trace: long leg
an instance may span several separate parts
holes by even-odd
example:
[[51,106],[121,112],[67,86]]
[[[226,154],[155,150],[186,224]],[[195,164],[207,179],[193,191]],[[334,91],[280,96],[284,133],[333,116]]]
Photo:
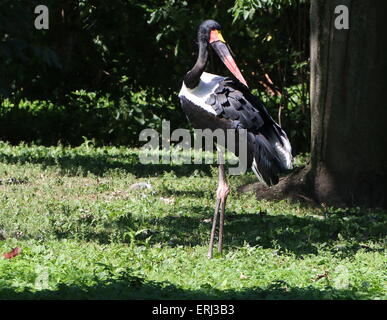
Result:
[[221,209],[220,216],[219,227],[218,252],[221,253],[222,253],[223,245],[223,238],[224,220],[225,213],[226,197],[221,203]]
[[224,224],[225,210],[227,197],[230,191],[228,186],[223,163],[222,165],[221,163],[219,166],[219,185],[218,189],[217,196],[220,200],[220,216],[219,227],[218,252],[222,254],[223,244],[223,234]]
[[221,254],[222,250],[223,235],[224,215],[226,201],[229,191],[226,178],[224,165],[223,158],[223,154],[220,150],[218,153],[219,170],[219,174],[218,185],[216,196],[217,197],[216,202],[214,215],[211,233],[209,248],[207,256],[210,260],[213,254],[213,250],[215,231],[216,231],[217,217],[219,212],[219,208],[221,210],[219,228],[219,241],[218,250]]
[[220,199],[216,199],[215,211],[214,214],[212,228],[211,232],[209,248],[207,256],[210,260],[212,258],[213,252],[214,239],[216,228],[217,218],[219,210],[220,203]]

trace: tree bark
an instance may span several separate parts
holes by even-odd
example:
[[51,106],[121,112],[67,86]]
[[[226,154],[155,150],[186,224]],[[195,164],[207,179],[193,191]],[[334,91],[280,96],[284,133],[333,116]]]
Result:
[[[387,87],[387,1],[380,0],[312,0],[310,13],[311,33],[311,102],[312,126],[311,165],[307,176],[314,197],[319,203],[354,205],[373,207],[387,207],[387,105],[386,101]],[[337,5],[346,5],[349,9],[349,30],[336,30],[334,21],[337,16],[333,11]]]

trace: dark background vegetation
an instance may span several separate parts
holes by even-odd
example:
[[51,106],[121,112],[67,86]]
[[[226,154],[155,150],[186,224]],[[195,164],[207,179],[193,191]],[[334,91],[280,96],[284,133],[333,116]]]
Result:
[[[79,1],[65,0],[61,1],[1,0],[0,8],[0,139],[16,143],[24,141],[50,145],[59,143],[78,145],[86,139],[93,139],[97,145],[105,144],[137,146],[139,131],[146,127],[159,128],[163,119],[172,120],[172,128],[187,127],[187,122],[180,108],[177,96],[184,75],[194,63],[196,58],[196,31],[200,22],[210,18],[219,21],[223,27],[223,35],[235,53],[237,62],[249,84],[267,105],[275,119],[280,121],[290,137],[295,153],[309,151],[310,128],[309,87],[309,20],[308,16],[309,4],[307,0],[293,0],[177,1],[173,0],[159,1],[118,0],[112,1],[85,0]],[[49,30],[35,30],[34,25],[34,7],[39,4],[47,5],[50,13]],[[207,70],[229,76],[227,69],[220,65],[217,57],[212,56]]]

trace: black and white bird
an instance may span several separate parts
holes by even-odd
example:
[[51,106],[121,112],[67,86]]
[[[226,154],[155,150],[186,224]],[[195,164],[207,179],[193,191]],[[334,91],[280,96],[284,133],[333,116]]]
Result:
[[[272,118],[261,101],[251,93],[244,79],[231,54],[230,50],[221,33],[221,25],[213,20],[207,20],[200,24],[198,31],[198,57],[194,66],[185,76],[179,96],[182,108],[195,129],[225,130],[232,129],[237,132],[242,129],[247,130],[247,164],[253,171],[259,180],[269,186],[275,185],[279,180],[279,174],[289,172],[292,168],[292,159],[291,146],[286,134]],[[225,172],[224,164],[219,163],[219,177],[216,202],[209,247],[208,258],[212,258],[213,247],[218,215],[220,210],[218,241],[218,251],[222,253],[224,216],[226,200],[230,191],[228,185]],[[226,77],[204,72],[208,61],[208,52],[212,48],[235,77],[235,78]],[[239,150],[232,150],[238,155]]]

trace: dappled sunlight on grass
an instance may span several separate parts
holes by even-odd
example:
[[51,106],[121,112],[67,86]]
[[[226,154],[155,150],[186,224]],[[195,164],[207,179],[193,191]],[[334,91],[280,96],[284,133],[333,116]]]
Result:
[[[20,255],[10,260],[0,259],[0,298],[216,298],[275,299],[386,298],[382,272],[385,268],[384,240],[386,233],[386,215],[385,211],[356,208],[330,208],[310,207],[306,204],[287,201],[257,201],[253,193],[237,193],[237,187],[256,181],[253,174],[229,177],[232,190],[227,204],[225,226],[225,254],[210,261],[205,257],[210,232],[217,178],[216,168],[209,165],[155,165],[150,168],[138,164],[138,150],[124,148],[83,146],[78,148],[21,146],[12,147],[6,144],[0,144],[0,232],[0,252],[7,252],[18,245],[23,250]],[[304,156],[299,165],[308,159]]]

